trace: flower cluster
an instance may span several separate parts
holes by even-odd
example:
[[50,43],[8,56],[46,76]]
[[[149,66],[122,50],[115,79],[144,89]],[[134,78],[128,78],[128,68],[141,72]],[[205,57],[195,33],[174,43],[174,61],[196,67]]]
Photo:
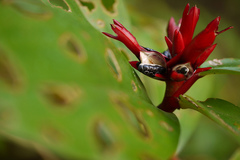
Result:
[[166,88],[164,101],[157,107],[168,112],[172,112],[176,109],[180,109],[178,97],[183,94],[201,77],[198,73],[211,69],[211,67],[205,68],[199,68],[202,63],[207,59],[216,46],[216,44],[213,44],[216,36],[233,27],[229,27],[221,31],[218,31],[219,21],[220,23],[220,17],[218,17],[209,23],[205,29],[193,38],[194,31],[200,15],[200,10],[195,6],[189,10],[190,6],[188,3],[183,13],[182,19],[180,19],[178,24],[176,24],[174,18],[170,19],[167,29],[167,35],[165,38],[168,48],[165,52],[161,53],[152,49],[144,47],[139,45],[135,37],[121,24],[117,21],[113,20],[114,24],[111,24],[112,30],[117,34],[116,36],[103,32],[106,36],[120,41],[125,44],[128,49],[132,51],[139,60],[140,61],[131,61],[130,64],[136,69],[146,75],[153,78],[167,82],[166,83]]

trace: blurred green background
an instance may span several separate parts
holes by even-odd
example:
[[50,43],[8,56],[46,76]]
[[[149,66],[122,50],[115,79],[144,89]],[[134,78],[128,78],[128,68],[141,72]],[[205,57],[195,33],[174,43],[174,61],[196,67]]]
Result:
[[[124,3],[127,9],[125,14],[130,16],[115,18],[128,26],[130,20],[131,28],[129,28],[140,44],[146,47],[152,48],[161,52],[167,49],[164,38],[168,21],[172,16],[178,21],[187,3],[190,3],[191,6],[196,5],[201,10],[200,17],[195,33],[196,34],[203,30],[209,22],[218,16],[222,17],[219,30],[223,29],[229,26],[233,26],[235,28],[220,35],[215,40],[219,44],[208,59],[221,58],[240,58],[240,22],[239,18],[240,14],[240,0],[231,0],[227,1],[221,0],[188,0],[174,0],[125,0]],[[180,140],[177,152],[179,155],[180,159],[198,160],[223,160],[230,159],[235,152],[240,146],[230,134],[205,117],[194,111],[187,110],[175,111],[175,114],[179,117],[181,129]],[[199,80],[187,93],[189,95],[199,100],[204,100],[209,97],[220,98],[231,102],[236,105],[240,106],[239,91],[240,89],[239,76],[229,75],[211,75]],[[0,159],[6,158],[10,155],[14,155],[16,159],[44,159],[39,153],[17,144],[0,138]],[[164,82],[157,81],[144,76],[138,73],[145,86],[149,96],[154,105],[158,105],[163,98],[165,86]],[[125,48],[124,50],[131,59],[136,58]],[[110,0],[109,3],[114,3],[118,0]],[[120,42],[112,42],[121,46]],[[50,159],[56,157],[45,157],[45,159]],[[56,4],[59,1],[55,0]],[[0,22],[1,24],[6,22]]]

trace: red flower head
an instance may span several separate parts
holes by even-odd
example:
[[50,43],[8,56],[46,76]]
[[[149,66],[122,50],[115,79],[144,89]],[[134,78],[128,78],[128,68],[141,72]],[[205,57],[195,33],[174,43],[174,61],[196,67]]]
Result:
[[216,46],[216,44],[213,44],[216,36],[233,27],[229,27],[219,32],[218,27],[220,21],[220,17],[218,17],[208,24],[206,28],[195,37],[193,38],[194,31],[199,17],[200,11],[197,7],[193,7],[189,10],[190,6],[188,3],[183,13],[182,19],[179,22],[177,26],[173,17],[170,19],[167,30],[167,36],[165,38],[168,48],[165,52],[161,53],[151,49],[140,46],[133,35],[121,24],[118,21],[114,20],[114,24],[111,25],[112,29],[118,35],[116,36],[103,32],[107,36],[113,38],[122,42],[135,54],[139,61],[135,61],[129,62],[133,67],[144,74],[153,78],[165,81],[167,85],[164,100],[158,107],[168,112],[172,112],[176,109],[180,109],[179,105],[178,100],[179,95],[183,94],[201,77],[198,73],[211,69],[210,67],[206,68],[198,68],[209,56]]

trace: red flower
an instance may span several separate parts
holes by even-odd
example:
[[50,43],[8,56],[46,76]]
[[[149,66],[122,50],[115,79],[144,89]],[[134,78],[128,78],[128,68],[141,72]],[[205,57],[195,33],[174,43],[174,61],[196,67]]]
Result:
[[139,61],[134,61],[130,63],[133,67],[146,75],[156,79],[162,80],[166,82],[166,89],[165,96],[163,101],[158,107],[163,110],[168,112],[172,112],[176,109],[179,109],[178,97],[183,94],[200,78],[199,73],[207,70],[212,69],[210,67],[206,68],[198,68],[209,56],[216,46],[216,44],[213,44],[216,36],[233,27],[229,27],[219,32],[218,31],[218,26],[220,21],[220,17],[218,17],[208,24],[206,28],[195,37],[193,38],[194,31],[199,18],[200,10],[196,6],[191,8],[189,12],[190,5],[188,3],[183,13],[182,19],[179,22],[177,26],[174,19],[175,18],[171,18],[167,29],[167,37],[165,37],[166,42],[168,46],[168,50],[162,53],[156,51],[151,49],[140,46],[133,35],[121,24],[118,21],[114,20],[114,24],[111,25],[112,29],[118,35],[116,36],[103,32],[107,36],[113,38],[122,42],[135,54]]

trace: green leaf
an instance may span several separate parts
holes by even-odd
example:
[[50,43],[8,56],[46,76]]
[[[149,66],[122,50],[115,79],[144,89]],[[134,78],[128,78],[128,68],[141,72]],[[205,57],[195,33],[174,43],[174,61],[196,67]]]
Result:
[[110,25],[111,22],[112,24],[112,19],[115,19],[122,23],[126,28],[130,29],[130,23],[126,8],[124,6],[124,1],[120,0],[97,0],[93,1],[79,0],[75,0],[78,2],[79,6],[79,8],[82,12],[88,21],[97,29],[101,31],[108,32],[112,32]]
[[204,76],[210,74],[235,74],[239,75],[240,73],[240,59],[226,58],[224,59],[216,59],[208,61],[202,64],[201,68],[206,67],[211,67],[213,68],[209,70],[204,72],[200,73],[201,76]]
[[236,138],[240,143],[240,119],[239,114],[240,116],[240,109],[239,107],[234,105],[229,102],[220,99],[216,99],[210,98],[203,102],[199,101],[197,101],[187,96],[181,96],[180,98],[180,102],[181,108],[190,108],[195,110],[203,114],[211,119],[217,123],[221,126],[233,133],[236,137]]
[[[12,140],[19,139],[32,147],[36,146],[41,149],[67,159],[71,158],[79,159],[169,159],[174,153],[176,149],[180,130],[178,121],[175,115],[163,112],[152,105],[139,78],[134,71],[123,52],[119,51],[111,41],[107,38],[87,19],[81,8],[79,1],[65,0],[61,2],[54,0],[24,0],[20,2],[16,0],[10,2],[0,1],[0,19],[1,23],[0,31],[0,135]],[[102,14],[102,19],[110,19],[112,16]],[[115,0],[117,9],[122,2]],[[95,6],[99,11],[102,6]]]
[[[185,159],[204,159],[227,160],[233,152],[239,145],[234,137],[229,132],[224,130],[223,128],[219,126],[213,121],[207,117],[203,115],[202,115],[198,124],[196,127],[194,134],[192,134],[191,138],[180,153],[178,158]],[[197,114],[201,115],[201,113],[197,112],[194,110],[188,109],[188,110],[196,113]],[[182,110],[182,112],[188,111],[186,110]],[[191,118],[189,118],[189,121],[191,121]]]
[[231,157],[230,160],[239,160],[240,158],[240,149],[237,149]]

